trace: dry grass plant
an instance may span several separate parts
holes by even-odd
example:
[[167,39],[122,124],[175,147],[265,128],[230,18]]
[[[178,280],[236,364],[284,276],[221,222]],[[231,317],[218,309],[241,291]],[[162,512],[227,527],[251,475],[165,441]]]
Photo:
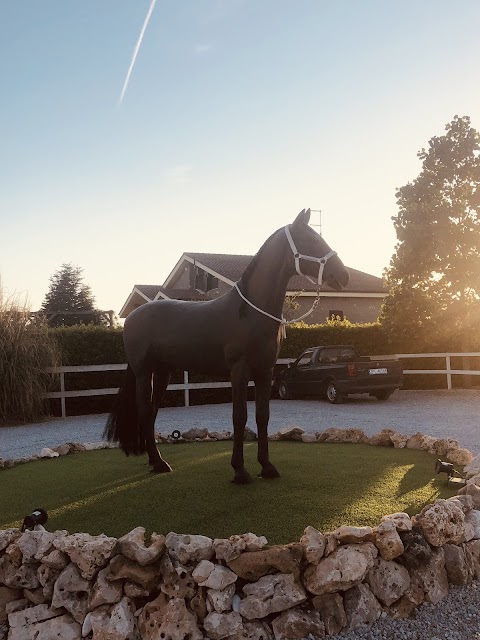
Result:
[[40,318],[32,316],[28,302],[17,295],[11,296],[5,295],[0,282],[0,425],[28,422],[43,417],[47,411],[44,395],[51,385],[52,375],[47,368],[57,366],[60,361],[59,351],[54,338],[49,332],[47,324]]

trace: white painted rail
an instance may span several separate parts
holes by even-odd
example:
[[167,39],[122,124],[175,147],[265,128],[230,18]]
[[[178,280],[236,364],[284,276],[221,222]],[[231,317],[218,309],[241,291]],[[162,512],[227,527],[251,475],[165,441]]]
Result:
[[[109,395],[113,395],[118,392],[118,388],[110,388],[88,389],[69,391],[65,391],[65,374],[112,371],[121,371],[127,368],[127,364],[108,364],[104,365],[63,366],[50,369],[49,371],[60,376],[60,391],[56,391],[45,394],[46,399],[60,399],[62,417],[67,417],[65,398]],[[425,374],[446,375],[448,389],[452,389],[452,375],[480,375],[480,370],[458,369],[451,369],[451,357],[480,357],[480,352],[453,352],[449,353],[396,354],[386,355],[374,355],[369,357],[377,360],[397,358],[398,359],[427,358],[445,358],[445,369],[406,369],[402,372],[406,375]],[[223,382],[211,382],[193,383],[189,382],[188,371],[183,374],[184,383],[169,384],[167,391],[184,391],[184,400],[185,406],[190,406],[189,390],[206,389],[227,388],[231,387],[231,383],[227,381]],[[296,360],[292,358],[277,359],[277,365],[285,365]],[[253,386],[253,382],[249,382],[249,386]]]
[[480,371],[477,371],[468,369],[451,369],[451,357],[480,357],[480,352],[450,352],[448,353],[414,354],[396,354],[396,357],[400,359],[419,358],[445,358],[445,370],[415,370],[417,369],[403,371],[404,375],[419,374],[442,374],[446,375],[447,381],[447,387],[450,391],[452,388],[452,375],[480,375]]

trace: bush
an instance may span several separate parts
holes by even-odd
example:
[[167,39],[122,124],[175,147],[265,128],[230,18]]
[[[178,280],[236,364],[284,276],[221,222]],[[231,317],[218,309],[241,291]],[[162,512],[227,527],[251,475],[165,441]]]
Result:
[[361,355],[379,355],[392,353],[391,347],[386,333],[379,323],[354,324],[346,320],[340,320],[332,319],[323,324],[309,325],[302,323],[298,323],[287,326],[287,338],[283,343],[279,358],[293,358],[299,356],[304,349],[314,346],[341,344],[353,345]]
[[125,363],[126,359],[123,343],[123,327],[112,328],[96,325],[74,325],[72,326],[64,326],[50,329],[50,334],[55,340],[61,352],[62,366],[71,366]]
[[52,376],[46,369],[59,365],[59,349],[51,336],[45,323],[39,319],[32,320],[30,311],[26,304],[15,298],[5,299],[0,288],[0,424],[32,421],[44,416],[47,409],[44,396],[51,384]]

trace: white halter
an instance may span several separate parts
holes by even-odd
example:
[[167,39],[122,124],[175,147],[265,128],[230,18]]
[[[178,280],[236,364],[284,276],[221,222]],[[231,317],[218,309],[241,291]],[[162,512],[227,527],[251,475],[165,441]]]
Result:
[[[327,262],[331,257],[337,255],[335,251],[331,251],[321,258],[300,254],[296,247],[290,232],[290,225],[286,225],[284,229],[290,247],[294,256],[296,270],[298,274],[305,277],[311,282],[317,286],[317,296],[310,310],[298,318],[288,321],[283,316],[279,318],[263,310],[256,306],[246,298],[240,290],[236,282],[234,286],[241,298],[248,304],[257,311],[270,318],[280,323],[282,327],[283,337],[286,337],[286,333],[285,326],[302,320],[313,312],[319,301],[320,289],[322,282],[324,269]],[[301,259],[319,263],[319,269],[317,282],[301,271],[300,264]]]
[[[296,270],[298,274],[307,278],[311,283],[316,284],[318,289],[322,283],[324,267],[329,259],[338,254],[334,251],[331,251],[322,258],[300,254],[297,249],[290,232],[290,225],[286,225],[284,229],[291,249],[294,255]],[[314,281],[310,276],[303,274],[300,268],[300,259],[320,263],[317,282]]]

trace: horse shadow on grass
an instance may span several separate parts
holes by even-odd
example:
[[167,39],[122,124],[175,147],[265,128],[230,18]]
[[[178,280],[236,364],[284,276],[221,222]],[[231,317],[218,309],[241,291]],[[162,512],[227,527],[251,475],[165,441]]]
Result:
[[[398,486],[397,498],[400,499],[404,496],[418,491],[422,491],[424,495],[422,501],[425,504],[430,504],[440,498],[446,499],[456,494],[458,488],[450,486],[445,479],[435,475],[434,464],[432,460],[432,466],[431,475],[425,474],[423,465],[413,464],[405,473]],[[405,507],[405,511],[409,513],[414,513],[418,512],[418,501],[412,501]]]

